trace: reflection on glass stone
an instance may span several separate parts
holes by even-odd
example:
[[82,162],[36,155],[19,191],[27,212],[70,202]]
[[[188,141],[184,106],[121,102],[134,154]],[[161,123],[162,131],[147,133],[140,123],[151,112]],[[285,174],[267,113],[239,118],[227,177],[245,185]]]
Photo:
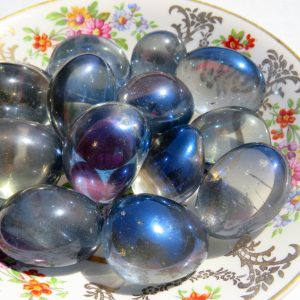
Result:
[[26,120],[37,122],[47,125],[50,123],[47,112],[47,94],[49,86],[49,78],[43,71],[38,68],[29,65],[3,62],[0,65],[0,99],[1,103],[0,108],[0,118],[4,118]]
[[89,257],[96,249],[100,245],[101,239],[101,232],[103,221],[101,214],[95,203],[85,196],[74,191],[62,187],[43,185],[28,189],[11,197],[0,213],[0,249],[6,254],[14,259],[30,265],[49,267],[68,266],[76,263]]
[[185,58],[180,61],[176,71],[176,76],[184,82],[190,90],[193,96],[195,104],[195,109],[200,115],[213,109],[228,106],[240,106],[248,108],[254,111],[258,110],[263,100],[265,88],[265,81],[263,75],[254,63],[248,58],[242,54],[230,49],[214,47],[209,47],[205,48],[199,48],[189,53]]
[[98,37],[94,35],[87,35],[83,34],[78,36],[72,37],[64,41],[55,48],[50,58],[48,66],[48,72],[53,75],[68,61],[79,55],[88,53],[96,55],[103,59],[107,63],[111,69],[116,79],[116,83],[117,87],[121,87],[128,79],[130,75],[130,65],[128,60],[123,50],[119,47],[112,41],[106,38]]
[[51,82],[49,97],[49,106],[51,119],[54,127],[61,138],[64,138],[69,131],[72,124],[77,117],[93,105],[103,102],[115,100],[116,92],[115,79],[110,69],[104,61],[100,57],[90,54],[84,54],[74,58],[63,66],[56,75]]
[[62,172],[61,143],[58,137],[47,127],[41,124],[23,120],[18,120],[0,119],[0,197],[6,199],[19,191],[34,185],[46,183],[55,183],[59,178]]
[[150,148],[151,136],[147,122],[143,115],[139,110],[132,106],[115,102],[111,102],[94,106],[87,111],[76,120],[73,126],[64,148],[63,161],[66,174],[72,185],[76,190],[84,194],[97,202],[107,203],[111,201],[121,194],[124,189],[129,186],[139,170]]
[[282,154],[274,148],[265,144],[253,143],[249,143],[234,149],[223,156],[214,166],[210,168],[199,189],[196,204],[196,208],[197,214],[211,235],[218,238],[238,238],[244,235],[260,229],[277,215],[285,203],[290,189],[290,173],[288,164]]
[[133,77],[123,88],[119,90],[118,99],[121,102],[130,104],[140,109],[144,113],[147,118],[153,134],[164,132],[177,125],[186,124],[189,122],[193,114],[194,108],[193,98],[190,92],[184,83],[171,75],[160,72],[152,72]]
[[104,255],[109,263],[128,283],[132,283],[144,285],[155,284],[160,284],[176,280],[190,274],[196,270],[196,269],[207,256],[207,236],[204,228],[197,217],[187,210],[181,205],[173,201],[163,197],[147,194],[136,195],[128,196],[119,201],[115,202],[108,217],[104,222],[102,236],[102,244]]
[[263,119],[250,110],[242,107],[225,107],[210,111],[200,116],[193,121],[191,125],[199,130],[203,138],[205,158],[206,163],[214,164],[220,157],[234,148],[246,143],[255,142],[260,142],[270,144],[270,138],[268,129]]
[[155,31],[146,35],[141,39],[136,44],[132,54],[131,61],[131,77],[148,72],[155,71],[159,71],[175,75],[176,68],[180,60],[186,56],[186,49],[184,44],[177,35],[171,32],[167,31]]
[[183,125],[174,128],[159,136],[152,147],[138,175],[137,179],[146,183],[140,185],[143,192],[160,195],[181,203],[191,196],[198,188],[202,180],[204,169],[204,159],[202,139],[197,130],[187,125]]

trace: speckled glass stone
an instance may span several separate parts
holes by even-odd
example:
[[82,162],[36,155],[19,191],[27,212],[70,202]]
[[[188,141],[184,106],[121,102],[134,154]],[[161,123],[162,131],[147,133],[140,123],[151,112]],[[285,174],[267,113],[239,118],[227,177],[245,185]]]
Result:
[[189,53],[185,58],[180,61],[176,71],[176,76],[184,82],[190,90],[193,96],[195,104],[195,109],[198,114],[202,114],[213,109],[228,106],[240,106],[245,107],[254,111],[258,110],[263,101],[265,88],[265,81],[263,75],[256,65],[246,56],[233,50],[219,47],[208,47],[204,48],[199,48]]
[[238,238],[244,235],[260,229],[277,215],[286,202],[290,188],[291,179],[289,166],[283,155],[277,150],[269,145],[256,143],[248,143],[232,150],[223,156],[214,166],[210,168],[199,189],[196,204],[196,211],[199,218],[212,236],[223,239]]
[[242,107],[225,107],[210,111],[200,116],[191,123],[191,125],[199,130],[203,138],[205,157],[205,161],[210,164],[214,164],[221,156],[233,149],[245,143],[260,142],[269,144],[271,143],[268,129],[263,119],[250,110]]
[[139,75],[131,79],[118,93],[118,100],[123,103],[128,103],[140,109],[144,113],[147,118],[153,134],[165,132],[177,125],[187,124],[190,120],[193,114],[194,108],[193,98],[190,92],[184,83],[171,75],[160,72],[152,72],[140,75]]
[[180,60],[186,56],[186,49],[184,44],[178,36],[172,32],[166,31],[160,30],[162,31],[156,31],[149,33],[139,40],[135,46],[132,53],[131,60],[131,77],[148,72],[155,71],[159,71],[175,75],[176,68]]
[[126,197],[114,204],[107,219],[104,221],[102,236],[102,245],[104,255],[110,265],[129,283],[142,284],[140,285],[161,284],[176,280],[194,272],[197,268],[207,256],[207,251],[208,245],[206,231],[196,216],[179,204],[173,201],[163,197],[146,194],[141,194]]
[[151,141],[151,136],[149,127],[145,118],[139,110],[132,106],[115,102],[111,102],[97,105],[91,108],[75,121],[64,148],[63,155],[64,168],[67,176],[74,188],[97,202],[107,203],[119,196],[124,189],[129,186],[140,168],[149,150]]

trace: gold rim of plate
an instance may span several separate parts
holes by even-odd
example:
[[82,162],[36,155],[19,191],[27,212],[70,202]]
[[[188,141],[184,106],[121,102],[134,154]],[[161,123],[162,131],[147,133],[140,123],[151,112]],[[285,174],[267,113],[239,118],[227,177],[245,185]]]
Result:
[[[212,7],[228,14],[236,17],[254,26],[260,30],[264,32],[270,36],[289,51],[300,63],[300,56],[280,39],[275,35],[256,23],[236,13],[226,9],[210,3],[200,0],[181,0],[186,1],[193,2],[205,5],[209,7]],[[25,8],[19,10],[6,16],[0,18],[0,23],[6,20],[16,16],[20,14],[33,9],[39,7],[52,3],[59,2],[59,0],[48,0],[32,5]],[[294,278],[275,294],[269,299],[275,300],[281,297],[289,290],[294,286],[297,285],[300,280],[300,271]],[[90,260],[97,263],[106,263],[105,258],[93,256]]]

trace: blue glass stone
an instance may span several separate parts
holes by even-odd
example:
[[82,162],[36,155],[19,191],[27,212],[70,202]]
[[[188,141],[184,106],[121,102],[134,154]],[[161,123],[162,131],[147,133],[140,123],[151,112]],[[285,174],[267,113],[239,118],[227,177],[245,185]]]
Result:
[[190,90],[193,96],[195,103],[195,109],[200,115],[213,109],[228,106],[238,106],[245,107],[256,112],[261,105],[264,97],[265,87],[265,81],[263,75],[256,65],[246,56],[233,50],[217,47],[208,47],[206,48],[199,48],[189,53],[185,58],[180,61],[176,71],[176,76],[184,82]]
[[139,170],[146,157],[150,147],[151,137],[150,130],[146,120],[143,115],[139,110],[132,106],[115,102],[111,102],[94,106],[77,119],[73,126],[64,148],[63,158],[64,168],[67,176],[74,188],[97,202],[107,203],[111,201],[121,194],[124,189],[129,186]]
[[130,104],[140,109],[146,116],[151,127],[151,130],[153,134],[164,132],[177,125],[187,124],[193,115],[194,107],[193,97],[185,84],[171,75],[160,72],[152,72],[133,77],[118,93],[118,100],[121,102]]
[[103,59],[107,63],[111,69],[116,79],[117,88],[121,87],[128,79],[130,75],[130,64],[123,50],[119,47],[111,40],[93,35],[81,35],[69,38],[64,41],[55,48],[50,58],[47,70],[53,76],[65,63],[79,55],[88,53],[96,55]]
[[173,201],[163,197],[147,194],[141,194],[124,197],[119,201],[115,202],[108,217],[104,222],[102,234],[102,244],[104,255],[110,265],[129,283],[144,285],[157,284],[161,284],[179,279],[192,273],[202,262],[207,256],[207,249],[208,247],[206,231],[196,216],[179,204]]
[[30,65],[4,62],[0,63],[0,98],[1,102],[0,107],[0,118],[16,119],[32,121],[48,125],[51,123],[47,113],[47,96],[49,85],[49,76],[39,68]]
[[0,198],[7,199],[15,193],[31,186],[48,183],[49,184],[57,182],[62,172],[62,144],[56,134],[50,129],[44,125],[30,121],[9,119],[0,119]]
[[186,49],[184,44],[177,35],[171,32],[162,30],[160,31],[155,31],[147,34],[142,38],[138,41],[133,50],[131,60],[131,77],[148,72],[159,71],[175,75],[176,68],[180,60],[186,56]]
[[200,131],[203,139],[205,158],[206,163],[213,164],[223,155],[233,149],[245,143],[258,142],[270,144],[271,143],[268,129],[263,119],[247,108],[235,106],[237,107],[225,107],[212,110],[200,116],[193,121],[191,125]]
[[57,132],[62,139],[67,135],[74,120],[87,109],[96,104],[115,100],[116,92],[115,79],[110,69],[104,61],[100,57],[90,54],[84,54],[76,57],[65,64],[56,75],[51,82],[49,97],[49,107],[51,120],[54,127]]
[[87,197],[76,192],[62,187],[45,185],[28,189],[13,196],[0,212],[0,249],[7,255],[26,264],[45,267],[55,267],[66,266],[74,264],[89,257],[96,249],[100,245],[101,239],[101,231],[103,223],[103,219],[97,205]]
[[249,143],[236,148],[224,155],[215,165],[210,168],[199,189],[196,204],[196,211],[199,218],[212,236],[222,239],[238,238],[244,235],[261,229],[278,214],[283,206],[286,202],[290,188],[291,176],[288,163],[280,152],[271,146],[265,144],[253,143]]
[[204,171],[204,159],[202,138],[197,130],[187,125],[182,125],[174,128],[159,136],[155,141],[141,169],[137,178],[140,182],[139,186],[139,190],[143,192],[163,196],[178,202],[183,202],[191,196],[198,188],[201,183]]

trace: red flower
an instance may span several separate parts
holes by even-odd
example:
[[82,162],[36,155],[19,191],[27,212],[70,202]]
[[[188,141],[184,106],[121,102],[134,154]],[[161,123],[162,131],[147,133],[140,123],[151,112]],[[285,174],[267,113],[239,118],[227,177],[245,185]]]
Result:
[[254,48],[255,47],[255,43],[253,42],[255,42],[255,38],[252,38],[250,34],[247,34],[246,39],[246,43],[244,47],[246,50],[249,50],[250,48]]
[[290,109],[286,110],[287,109],[281,109],[276,119],[276,122],[279,123],[281,128],[285,128],[289,125],[293,123],[296,119],[294,115],[295,115],[295,111],[294,109]]
[[48,48],[52,46],[52,43],[50,39],[47,34],[43,33],[42,35],[36,34],[34,36],[34,41],[33,46],[34,48],[43,52],[45,52],[47,49]]
[[202,294],[196,293],[194,290],[190,295],[189,297],[185,297],[181,299],[184,300],[205,300],[209,298],[210,296],[210,294]]
[[273,141],[274,140],[276,140],[284,137],[284,134],[281,130],[279,131],[275,129],[272,129],[271,132]]
[[48,283],[41,283],[36,280],[30,280],[25,284],[23,285],[23,289],[29,291],[33,295],[31,296],[39,297],[43,294],[47,295],[51,295],[52,293],[52,292]]
[[239,39],[235,38],[231,35],[229,35],[227,41],[223,41],[222,43],[225,47],[235,50],[239,50],[243,48],[243,46],[240,42]]
[[26,271],[23,271],[23,273],[29,276],[32,276],[45,277],[45,275],[41,273],[40,274],[37,270],[33,269],[30,269]]

